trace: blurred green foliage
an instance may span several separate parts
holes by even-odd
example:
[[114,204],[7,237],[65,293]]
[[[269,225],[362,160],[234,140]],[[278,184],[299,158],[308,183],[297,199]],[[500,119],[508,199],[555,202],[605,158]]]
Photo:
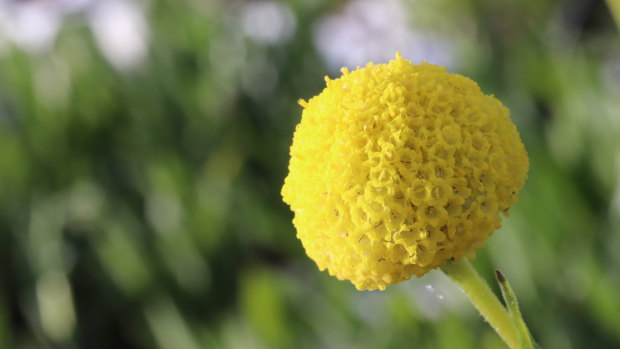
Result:
[[[0,54],[0,348],[498,348],[504,345],[446,278],[436,272],[378,292],[358,292],[351,285],[319,272],[296,240],[290,213],[278,195],[288,163],[288,146],[302,109],[295,102],[321,92],[323,75],[337,76],[316,49],[312,30],[323,16],[343,11],[347,1],[292,0],[281,3],[293,12],[296,25],[291,37],[276,43],[259,42],[241,31],[241,9],[254,1],[150,1],[145,11],[151,35],[148,58],[135,70],[117,70],[100,52],[88,27],[70,17],[49,52],[29,53],[6,43]],[[512,283],[533,336],[543,348],[620,348],[620,62],[620,37],[608,9],[603,1],[469,1],[456,3],[449,1],[410,1],[406,8],[418,18],[437,18],[421,22],[427,30],[457,31],[465,19],[473,26],[472,40],[455,43],[465,49],[453,69],[478,81],[485,92],[496,94],[511,110],[531,157],[530,177],[515,211],[473,262],[491,282],[493,268],[501,268]]]

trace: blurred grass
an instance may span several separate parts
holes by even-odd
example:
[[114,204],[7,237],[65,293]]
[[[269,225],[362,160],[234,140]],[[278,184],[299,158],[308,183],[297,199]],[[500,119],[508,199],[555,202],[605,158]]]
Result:
[[[88,28],[71,18],[48,52],[30,53],[10,44],[2,47],[0,61],[0,348],[495,348],[502,347],[497,337],[442,275],[434,273],[379,292],[358,292],[349,284],[320,273],[303,252],[290,221],[292,216],[278,195],[288,161],[288,147],[301,111],[296,101],[320,92],[325,74],[335,75],[314,46],[314,27],[325,15],[344,12],[348,2],[290,0],[280,3],[294,15],[296,27],[289,39],[274,43],[259,42],[242,30],[241,14],[251,2],[195,1],[155,1],[145,8],[151,39],[148,58],[134,71],[118,70],[102,56]],[[419,24],[426,29],[456,35],[455,71],[476,79],[485,92],[497,94],[512,111],[531,158],[530,177],[517,207],[474,262],[491,283],[493,268],[501,268],[513,286],[535,339],[545,348],[620,348],[620,257],[620,182],[618,177],[620,150],[620,39],[608,7],[597,1],[471,1],[454,6],[448,1],[406,3],[415,18],[439,18]],[[454,23],[470,24],[467,41]]]

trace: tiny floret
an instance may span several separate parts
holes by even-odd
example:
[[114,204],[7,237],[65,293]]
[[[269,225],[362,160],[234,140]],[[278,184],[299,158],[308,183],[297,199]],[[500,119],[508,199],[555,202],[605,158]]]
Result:
[[319,267],[340,279],[350,280],[359,290],[384,289],[388,285],[419,276],[445,264],[473,254],[500,225],[500,213],[507,215],[527,177],[528,157],[515,126],[509,118],[509,110],[497,99],[483,93],[475,82],[463,76],[446,72],[445,68],[426,63],[415,65],[398,56],[387,64],[371,64],[351,72],[343,68],[341,77],[333,80],[326,78],[327,87],[318,95],[307,101],[298,101],[304,110],[300,124],[296,128],[290,152],[289,172],[282,190],[283,199],[292,208],[297,234],[308,255]]

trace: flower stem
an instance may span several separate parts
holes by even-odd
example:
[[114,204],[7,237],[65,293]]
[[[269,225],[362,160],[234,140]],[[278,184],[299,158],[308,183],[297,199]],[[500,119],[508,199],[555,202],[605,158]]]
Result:
[[520,349],[520,344],[516,330],[506,310],[492,291],[488,285],[479,275],[466,258],[462,258],[459,262],[445,265],[442,269],[446,275],[462,289],[472,303],[508,346],[510,349]]
[[496,270],[496,278],[498,281],[507,309],[509,317],[510,317],[517,332],[518,339],[520,343],[520,348],[525,349],[535,349],[535,344],[523,319],[519,308],[517,299],[509,283],[504,276],[499,270]]
[[619,29],[620,29],[620,0],[607,0],[608,5],[613,16]]

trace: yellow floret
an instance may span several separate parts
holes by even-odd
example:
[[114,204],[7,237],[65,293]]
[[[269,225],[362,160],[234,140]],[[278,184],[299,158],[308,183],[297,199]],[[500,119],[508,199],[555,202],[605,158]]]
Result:
[[388,285],[418,276],[481,248],[484,242],[500,225],[500,212],[508,214],[527,176],[528,158],[515,126],[509,118],[509,110],[493,96],[483,94],[475,82],[463,76],[447,73],[445,68],[425,63],[415,66],[398,55],[387,64],[372,65],[350,72],[343,68],[341,77],[332,81],[326,78],[327,86],[319,95],[300,103],[304,108],[302,119],[296,130],[290,152],[289,174],[282,189],[283,200],[289,204],[295,216],[293,222],[307,254],[320,268],[341,279],[348,279],[360,290],[384,289]]

